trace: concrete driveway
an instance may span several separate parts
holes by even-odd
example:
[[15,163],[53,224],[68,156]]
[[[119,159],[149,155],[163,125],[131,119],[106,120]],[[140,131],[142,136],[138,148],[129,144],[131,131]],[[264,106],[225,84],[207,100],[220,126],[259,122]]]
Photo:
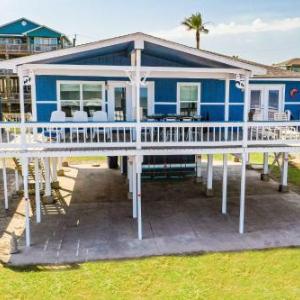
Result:
[[[36,224],[33,215],[31,223],[32,247],[26,249],[24,245],[23,234],[19,243],[21,252],[11,256],[2,252],[1,259],[12,264],[63,263],[79,262],[90,260],[123,258],[167,254],[177,254],[206,251],[225,251],[292,246],[300,246],[300,195],[294,192],[283,194],[277,192],[278,184],[272,181],[266,183],[259,180],[259,174],[255,171],[247,171],[246,230],[244,235],[238,234],[240,169],[238,165],[234,164],[229,166],[229,196],[228,215],[221,215],[222,167],[217,165],[214,169],[214,178],[215,196],[210,198],[204,197],[201,184],[195,183],[192,178],[172,181],[147,181],[142,183],[142,203],[144,234],[144,241],[137,240],[137,223],[131,216],[132,211],[131,202],[127,198],[127,188],[124,177],[118,171],[87,165],[79,165],[66,168],[65,176],[60,178],[62,188],[60,198],[56,204],[43,206],[42,224]],[[23,206],[15,198],[16,211],[10,213],[20,222]],[[12,230],[14,217],[11,218],[10,230]],[[4,222],[2,227],[8,226]]]

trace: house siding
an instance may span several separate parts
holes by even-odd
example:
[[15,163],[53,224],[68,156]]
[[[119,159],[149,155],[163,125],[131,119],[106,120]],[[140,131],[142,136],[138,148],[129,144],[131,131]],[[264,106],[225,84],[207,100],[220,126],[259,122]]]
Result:
[[[155,92],[154,110],[155,114],[176,114],[177,104],[177,83],[182,82],[193,82],[201,84],[201,115],[205,118],[211,121],[224,121],[225,81],[212,79],[191,79],[173,78],[171,79],[161,78],[148,79],[154,82]],[[56,109],[57,94],[56,87],[57,80],[100,81],[107,81],[111,80],[118,81],[129,81],[124,77],[119,78],[107,77],[61,76],[36,76],[36,93],[38,121],[49,121],[52,110]],[[292,114],[292,119],[296,120],[300,120],[300,93],[293,97],[290,94],[290,90],[294,88],[300,89],[300,82],[293,81],[250,81],[254,84],[285,84],[285,110],[290,110]],[[230,86],[229,121],[243,121],[243,104],[244,92],[235,87],[235,82],[231,81]],[[54,103],[49,104],[50,101]]]

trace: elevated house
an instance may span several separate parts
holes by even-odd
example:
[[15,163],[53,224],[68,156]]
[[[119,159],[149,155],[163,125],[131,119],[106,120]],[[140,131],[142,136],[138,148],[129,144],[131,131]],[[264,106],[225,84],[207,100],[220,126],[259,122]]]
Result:
[[276,67],[277,67],[281,68],[285,70],[295,71],[296,72],[300,72],[300,58],[293,58],[286,61],[276,64],[273,65]]
[[[132,199],[132,214],[137,220],[138,238],[142,240],[142,198],[141,175],[145,170],[144,162],[151,157],[192,156],[195,161],[195,176],[199,179],[201,175],[201,156],[208,155],[206,191],[209,196],[213,190],[213,154],[223,154],[223,180],[222,213],[227,214],[227,167],[229,154],[238,154],[241,158],[240,222],[236,226],[242,235],[245,231],[244,223],[246,197],[245,193],[247,156],[254,152],[264,153],[264,179],[268,173],[268,152],[282,153],[280,192],[287,189],[288,153],[300,152],[300,93],[295,91],[300,89],[300,74],[239,59],[203,50],[199,50],[141,33],[127,35],[65,49],[0,62],[0,68],[10,70],[18,75],[20,87],[30,85],[32,92],[32,122],[25,121],[24,94],[20,93],[21,119],[19,123],[1,123],[0,155],[3,160],[8,157],[21,159],[26,205],[26,244],[30,246],[30,232],[28,190],[28,162],[32,159],[35,163],[36,182],[39,181],[39,160],[43,161],[46,177],[45,196],[50,198],[50,164],[55,177],[58,158],[72,156],[82,156],[101,155],[120,158],[122,171],[127,170],[129,195]],[[39,182],[36,186],[36,214],[39,221],[40,207]]]
[[[69,39],[63,34],[44,25],[41,25],[25,18],[22,18],[0,26],[0,60],[15,58],[44,52],[53,51],[59,49],[67,48],[71,46]],[[18,80],[17,76],[3,70],[0,70],[0,90],[1,112],[5,114],[13,114],[19,112],[19,95]],[[25,88],[25,96],[26,102],[25,106],[26,112],[30,113],[31,109],[30,104],[30,88]]]

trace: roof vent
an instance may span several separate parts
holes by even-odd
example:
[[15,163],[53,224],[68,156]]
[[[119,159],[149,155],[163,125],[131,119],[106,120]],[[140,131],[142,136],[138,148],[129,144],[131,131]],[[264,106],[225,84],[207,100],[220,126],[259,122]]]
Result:
[[27,24],[28,23],[24,20],[21,22],[22,26],[26,26]]

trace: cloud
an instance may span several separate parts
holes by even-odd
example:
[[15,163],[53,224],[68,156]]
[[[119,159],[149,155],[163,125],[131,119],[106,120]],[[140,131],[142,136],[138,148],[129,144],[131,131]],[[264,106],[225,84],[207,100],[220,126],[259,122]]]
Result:
[[[271,32],[276,32],[280,31],[282,32],[300,28],[300,16],[295,18],[290,18],[268,21],[263,21],[262,19],[258,18],[247,24],[240,24],[235,22],[215,24],[206,25],[210,30],[209,36],[232,35],[252,33]],[[186,31],[185,27],[181,25],[174,28],[167,30],[163,30],[156,32],[154,32],[151,34],[168,39],[175,40],[190,39],[194,37],[194,33],[190,31]]]

